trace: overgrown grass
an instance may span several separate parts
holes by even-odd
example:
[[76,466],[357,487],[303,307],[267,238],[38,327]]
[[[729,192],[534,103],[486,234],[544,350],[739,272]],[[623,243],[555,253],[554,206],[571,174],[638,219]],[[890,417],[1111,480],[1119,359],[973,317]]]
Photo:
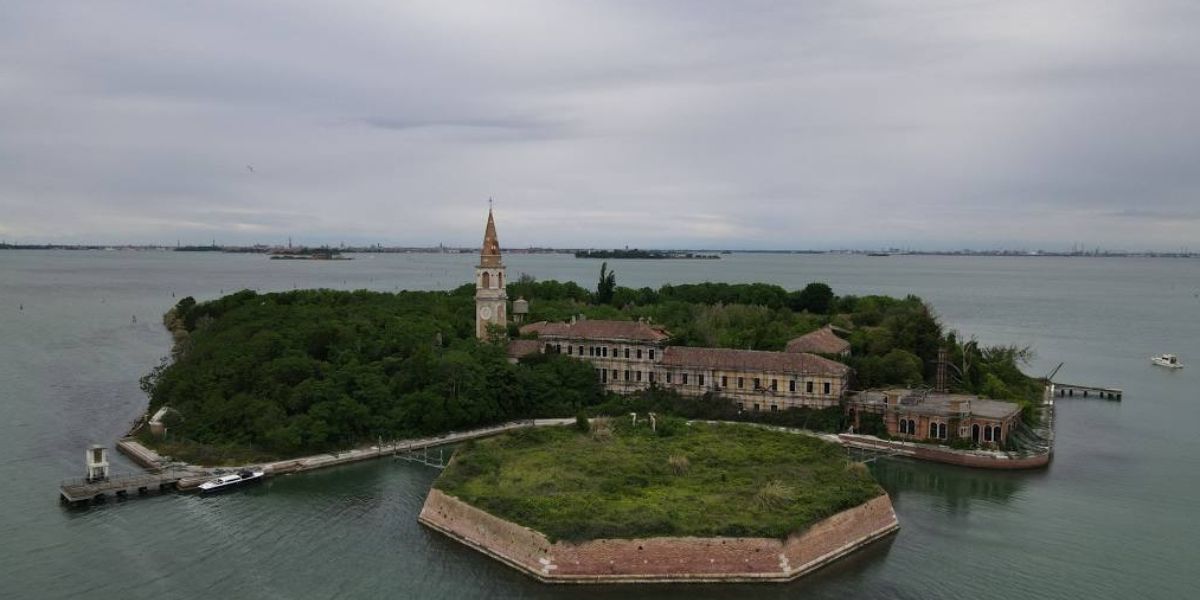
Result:
[[611,435],[584,434],[571,427],[529,429],[464,445],[434,486],[442,491],[506,519],[531,527],[555,540],[668,536],[745,536],[782,538],[823,518],[862,503],[883,493],[866,469],[853,468],[837,445],[807,436],[765,430],[754,426],[692,424],[652,433],[648,423],[632,426],[628,419],[612,419],[605,427]]

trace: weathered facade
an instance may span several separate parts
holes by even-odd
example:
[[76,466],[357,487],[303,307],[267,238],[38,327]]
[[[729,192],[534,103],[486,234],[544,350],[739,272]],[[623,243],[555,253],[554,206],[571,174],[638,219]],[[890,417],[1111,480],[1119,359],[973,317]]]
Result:
[[575,320],[569,323],[534,323],[521,328],[522,334],[536,334],[541,344],[521,346],[527,352],[561,353],[590,361],[607,390],[624,393],[645,389],[653,385],[694,396],[716,393],[729,398],[746,411],[774,411],[794,407],[835,407],[848,389],[850,370],[846,365],[812,354],[669,346],[669,332],[641,321]]
[[[589,361],[606,390],[621,393],[635,392],[654,385],[696,397],[712,392],[728,398],[746,411],[776,411],[794,407],[836,407],[847,391],[851,370],[844,364],[803,351],[778,352],[669,346],[670,335],[664,328],[645,321],[625,321],[574,319],[567,323],[536,322],[521,326],[522,336],[536,335],[537,340],[512,340],[507,348],[511,362],[533,353],[559,353]],[[493,215],[490,209],[479,264],[476,268],[476,334],[484,340],[496,326],[507,327],[505,276]],[[813,335],[796,339],[832,354],[841,354],[849,345],[828,330],[820,330]],[[520,299],[514,306],[514,312],[528,313],[528,303]]]
[[863,415],[876,414],[881,416],[889,435],[897,439],[935,443],[946,443],[956,438],[969,439],[980,445],[1002,447],[1006,445],[1008,437],[1020,418],[1020,407],[1014,403],[987,399],[972,395],[941,393],[898,388],[858,392],[847,399],[846,410],[857,430]]

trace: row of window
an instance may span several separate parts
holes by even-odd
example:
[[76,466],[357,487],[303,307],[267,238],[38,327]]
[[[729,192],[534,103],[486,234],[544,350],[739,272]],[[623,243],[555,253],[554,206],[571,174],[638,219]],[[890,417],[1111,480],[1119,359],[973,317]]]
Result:
[[[928,438],[935,439],[946,439],[947,435],[947,427],[945,423],[941,423],[929,422],[929,433]],[[899,419],[899,430],[901,434],[915,435],[917,432],[916,425],[916,421],[911,419]]]
[[[699,387],[704,387],[706,378],[704,374],[696,374],[695,378],[690,378],[688,373],[679,373],[679,385],[689,385],[689,380]],[[603,382],[620,380],[618,376],[619,370],[611,369],[611,377],[608,369],[595,369]],[[627,382],[633,381],[638,382],[643,381],[643,371],[623,370],[623,380]],[[823,382],[822,386],[823,394],[828,395],[832,394],[832,387],[830,382]],[[665,383],[674,384],[674,373],[669,371],[665,373]],[[647,382],[655,383],[655,371],[646,372]],[[806,383],[806,392],[812,394],[814,389],[814,382],[810,381]],[[754,378],[754,390],[765,389],[760,386],[760,378]],[[744,387],[744,378],[738,376],[737,381],[739,390]],[[790,380],[790,392],[795,392],[797,387],[795,380]],[[721,376],[721,388],[727,387],[727,376]],[[777,380],[772,379],[770,389],[777,392]]]
[[[778,412],[779,408],[778,405],[773,404],[769,406],[771,412]],[[752,406],[752,410],[756,412],[760,411],[760,404],[754,403]],[[744,403],[738,401],[737,407],[739,411],[745,410]]]
[[[947,427],[945,423],[940,423],[930,422],[929,427],[929,438],[938,439],[947,439]],[[984,441],[990,442],[995,441],[1002,441],[1001,426],[984,426],[983,431]],[[917,431],[916,421],[912,419],[900,419],[898,425],[900,434],[916,435]],[[972,426],[972,438],[977,441],[979,440],[980,430],[980,425],[976,424]]]
[[[990,442],[994,441],[998,442],[1002,440],[1002,431],[1000,426],[983,426],[984,441]],[[978,442],[979,436],[980,425],[976,424],[972,427],[973,438]]]
[[[587,346],[581,345],[575,346],[568,344],[566,347],[566,354],[572,356],[577,355],[583,357],[586,348],[588,357],[615,358],[621,358],[619,349],[615,347],[599,346]],[[633,352],[628,348],[624,348],[623,353],[625,359],[635,358],[639,360],[643,359],[643,349],[637,348]],[[563,344],[546,344],[545,351],[547,353],[555,352],[562,353],[564,348]],[[649,349],[645,352],[649,360],[654,360],[656,354],[654,349]]]
[[[598,368],[595,371],[602,382],[606,383],[610,381],[620,381],[619,372],[616,368],[611,370]],[[623,380],[626,382],[643,382],[643,371],[637,371],[623,370]],[[645,372],[646,380],[650,383],[655,383],[655,371]]]

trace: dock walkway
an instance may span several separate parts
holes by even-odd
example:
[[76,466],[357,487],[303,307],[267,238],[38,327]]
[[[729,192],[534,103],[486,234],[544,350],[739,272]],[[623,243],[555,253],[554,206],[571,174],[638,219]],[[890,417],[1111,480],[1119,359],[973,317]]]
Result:
[[1052,395],[1059,398],[1068,397],[1095,398],[1118,401],[1122,400],[1123,390],[1116,388],[1111,388],[1061,383],[1052,383]]

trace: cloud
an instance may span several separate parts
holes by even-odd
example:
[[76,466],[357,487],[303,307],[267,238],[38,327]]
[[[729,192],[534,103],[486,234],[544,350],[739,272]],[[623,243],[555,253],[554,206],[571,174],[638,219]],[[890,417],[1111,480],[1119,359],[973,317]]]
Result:
[[1200,221],[1192,217],[1200,187],[1200,115],[1191,104],[1200,91],[1200,11],[1186,3],[1151,0],[977,3],[925,0],[901,4],[872,0],[826,4],[761,2],[530,2],[378,2],[336,6],[320,3],[26,3],[7,8],[0,33],[0,229],[9,239],[36,241],[259,242],[340,240],[392,244],[477,244],[487,197],[494,195],[506,245],[776,248],[835,248],[889,244],[927,248],[1010,245],[1070,247],[1062,231],[1103,231],[1106,245],[1173,248],[1200,238]]

